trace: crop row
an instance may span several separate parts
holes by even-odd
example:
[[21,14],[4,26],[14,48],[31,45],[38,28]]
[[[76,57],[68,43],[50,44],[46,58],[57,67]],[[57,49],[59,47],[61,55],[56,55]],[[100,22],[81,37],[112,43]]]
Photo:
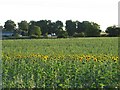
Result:
[[108,88],[118,88],[119,86],[118,79],[119,81],[118,66],[119,66],[118,61],[118,57],[116,56],[110,56],[106,55],[102,56],[103,55],[98,56],[90,55],[76,55],[70,56],[72,55],[64,56],[50,56],[39,54],[31,54],[27,56],[22,55],[18,55],[11,57],[7,55],[3,55],[3,87],[6,88],[51,88],[60,88],[58,87],[65,88],[93,88],[97,87],[104,88],[110,87]]

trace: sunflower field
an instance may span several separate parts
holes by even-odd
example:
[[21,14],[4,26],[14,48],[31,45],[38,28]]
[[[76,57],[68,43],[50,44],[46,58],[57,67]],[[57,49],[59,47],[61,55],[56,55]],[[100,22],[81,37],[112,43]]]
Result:
[[120,75],[119,70],[119,66],[118,45],[118,38],[112,38],[108,37],[104,38],[100,38],[81,38],[59,39],[42,39],[14,40],[3,40],[2,43],[2,84],[3,88],[119,88],[120,84],[119,79]]

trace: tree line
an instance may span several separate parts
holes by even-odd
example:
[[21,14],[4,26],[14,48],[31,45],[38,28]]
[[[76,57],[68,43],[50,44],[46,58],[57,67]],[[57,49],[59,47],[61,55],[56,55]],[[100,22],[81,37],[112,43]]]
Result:
[[[17,23],[16,25],[15,22],[11,20],[7,20],[4,25],[3,31],[7,31],[14,32],[14,35],[21,34],[22,36],[39,37],[42,35],[43,36],[48,36],[46,35],[54,33],[58,38],[73,37],[96,37],[100,36],[100,34],[102,30],[100,30],[100,25],[94,22],[84,21],[81,22],[79,21],[66,20],[65,25],[66,26],[64,26],[62,21],[58,20],[54,22],[53,22],[50,20],[46,20],[32,21],[28,22],[25,20],[22,21]],[[108,33],[108,36],[119,36],[120,34],[120,28],[116,26],[111,26],[107,27],[107,28],[105,32]],[[15,27],[18,25],[18,28]]]

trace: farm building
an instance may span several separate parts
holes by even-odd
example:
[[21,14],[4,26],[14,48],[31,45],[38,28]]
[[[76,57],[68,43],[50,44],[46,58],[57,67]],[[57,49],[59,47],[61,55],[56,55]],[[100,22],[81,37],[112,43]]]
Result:
[[13,32],[5,31],[7,32],[2,32],[2,37],[8,37],[13,36],[14,33]]

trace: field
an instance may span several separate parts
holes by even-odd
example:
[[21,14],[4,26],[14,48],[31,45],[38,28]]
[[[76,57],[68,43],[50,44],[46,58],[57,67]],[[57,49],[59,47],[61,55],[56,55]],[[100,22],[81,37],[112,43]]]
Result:
[[60,39],[41,39],[35,40],[37,39],[19,40],[3,40],[2,43],[2,57],[3,77],[3,88],[119,88],[120,84],[119,79],[118,66],[119,68],[118,57],[118,38],[111,38],[105,37],[107,38],[82,38]]

